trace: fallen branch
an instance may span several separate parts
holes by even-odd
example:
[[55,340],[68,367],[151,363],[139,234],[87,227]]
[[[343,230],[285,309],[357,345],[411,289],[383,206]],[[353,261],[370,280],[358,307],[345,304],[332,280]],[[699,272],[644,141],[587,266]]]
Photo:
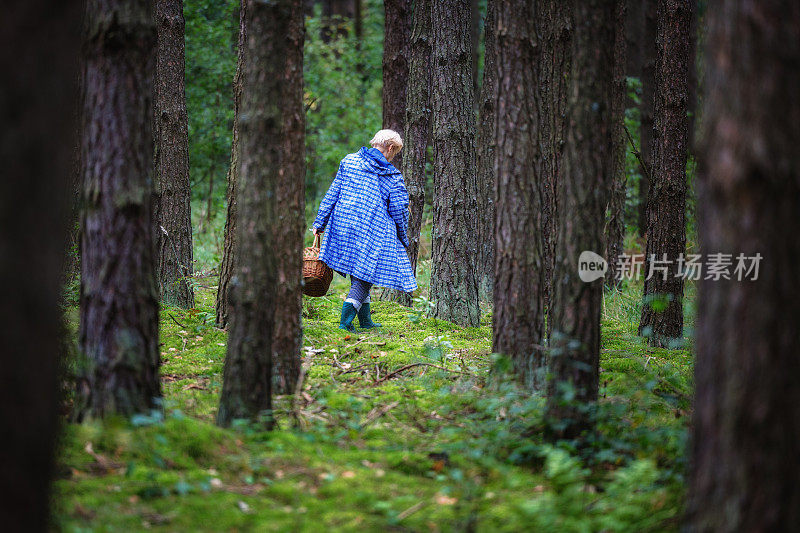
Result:
[[363,430],[367,426],[372,423],[379,418],[387,413],[395,407],[401,402],[395,401],[379,409],[371,411],[367,416],[364,422],[359,427]]
[[441,366],[428,363],[422,363],[421,362],[407,365],[388,374],[373,384],[376,385],[386,381],[407,370],[420,366],[431,367],[453,373],[464,375],[475,375],[470,373],[446,368]]
[[396,516],[397,521],[400,521],[406,518],[416,512],[420,509],[425,505],[425,501],[420,501],[405,510]]
[[306,374],[306,366],[301,364],[300,372],[292,400],[291,407],[293,417],[298,427],[302,427],[303,425],[300,413],[299,405]]
[[180,327],[187,329],[187,326],[181,323],[170,313],[168,313],[168,316]]

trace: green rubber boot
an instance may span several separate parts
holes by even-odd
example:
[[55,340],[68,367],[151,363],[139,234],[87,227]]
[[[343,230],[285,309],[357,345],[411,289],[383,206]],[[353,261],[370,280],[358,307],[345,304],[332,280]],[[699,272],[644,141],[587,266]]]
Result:
[[355,332],[355,329],[352,323],[355,318],[357,314],[357,311],[353,304],[349,302],[344,302],[341,313],[339,329],[343,329],[351,332]]
[[377,328],[382,327],[382,324],[374,322],[371,320],[370,303],[365,301],[358,312],[358,316],[360,328],[365,329]]

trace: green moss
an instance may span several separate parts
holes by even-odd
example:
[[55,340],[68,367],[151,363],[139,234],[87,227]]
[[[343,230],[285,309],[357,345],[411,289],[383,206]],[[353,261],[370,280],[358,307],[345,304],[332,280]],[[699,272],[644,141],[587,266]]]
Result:
[[[690,351],[650,349],[636,334],[638,286],[606,297],[601,358],[601,399],[596,413],[599,431],[580,446],[566,441],[554,449],[542,441],[543,398],[526,394],[510,381],[488,375],[492,366],[490,321],[478,328],[463,328],[424,317],[411,321],[412,310],[393,303],[375,301],[372,312],[384,328],[352,334],[338,329],[338,316],[347,281],[338,278],[327,298],[304,299],[304,363],[309,367],[303,396],[293,415],[291,397],[276,397],[277,430],[267,434],[257,427],[218,428],[213,424],[221,386],[226,333],[213,327],[215,278],[198,279],[196,310],[165,308],[160,315],[164,414],[67,426],[60,461],[65,476],[56,483],[57,522],[66,531],[124,531],[148,528],[175,531],[257,530],[310,531],[324,527],[339,531],[376,531],[388,528],[462,530],[476,523],[479,530],[511,531],[535,527],[565,530],[625,530],[645,524],[654,529],[674,529],[682,509],[685,438],[691,388],[692,358]],[[388,373],[420,362],[385,381]]]

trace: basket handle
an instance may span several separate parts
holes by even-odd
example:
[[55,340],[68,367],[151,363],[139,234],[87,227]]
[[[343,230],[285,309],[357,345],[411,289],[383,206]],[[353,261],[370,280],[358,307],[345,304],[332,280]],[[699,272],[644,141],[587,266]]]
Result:
[[313,248],[320,248],[321,234],[317,233],[314,237]]

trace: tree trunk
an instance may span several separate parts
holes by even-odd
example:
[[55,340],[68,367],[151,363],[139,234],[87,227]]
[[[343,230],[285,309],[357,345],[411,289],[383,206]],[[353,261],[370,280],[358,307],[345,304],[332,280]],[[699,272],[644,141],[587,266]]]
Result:
[[543,221],[544,204],[547,200],[544,190],[551,168],[547,153],[541,146],[549,147],[552,105],[550,68],[553,50],[551,10],[556,2],[539,2],[536,7],[524,0],[497,2],[496,18],[492,28],[496,36],[496,62],[493,73],[497,80],[495,126],[497,145],[495,151],[496,180],[494,313],[493,318],[493,351],[510,355],[514,362],[516,374],[529,390],[540,389],[544,383],[545,356],[541,348],[544,341],[544,293],[546,289],[546,256]]
[[626,12],[624,32],[626,55],[626,60],[625,75],[640,78],[642,74],[643,58],[643,53],[642,49],[643,45],[644,21],[643,0],[625,0],[626,6]]
[[[480,89],[479,70],[479,55],[480,33],[480,22],[481,16],[479,0],[470,0],[470,29],[471,51],[471,67],[473,86],[473,93],[476,99]],[[477,106],[477,98],[475,102]]]
[[[679,275],[678,258],[686,252],[685,221],[686,171],[688,132],[687,105],[689,32],[691,11],[690,0],[659,0],[658,21],[659,35],[658,39],[657,90],[655,116],[655,136],[651,181],[648,202],[647,242],[644,269],[645,275],[644,300],[638,334],[650,337],[650,345],[666,347],[674,340],[682,338],[683,320],[682,300],[684,280]],[[664,258],[669,262],[663,275],[656,269]]]
[[644,20],[644,27],[642,49],[643,60],[641,81],[642,85],[642,94],[640,108],[640,153],[647,168],[640,172],[641,177],[639,185],[639,231],[641,235],[645,235],[647,226],[647,209],[650,184],[649,177],[652,173],[653,113],[655,102],[657,48],[656,40],[657,34],[657,0],[643,0]]
[[300,358],[302,343],[302,254],[305,225],[305,112],[303,102],[303,69],[304,17],[300,8],[302,0],[287,0],[287,4],[293,6],[290,19],[281,28],[279,35],[289,43],[279,52],[285,57],[282,62],[272,67],[278,81],[274,90],[279,91],[280,115],[282,122],[281,165],[277,172],[276,190],[277,212],[272,224],[275,237],[278,282],[276,291],[278,307],[275,316],[275,330],[273,344],[273,381],[276,394],[289,394],[295,392],[300,374],[302,362]]
[[0,67],[11,76],[5,77],[0,98],[0,157],[3,162],[3,177],[0,181],[0,211],[4,217],[0,229],[0,276],[6,281],[0,307],[0,329],[3,341],[3,363],[0,367],[0,421],[4,435],[0,443],[0,485],[5,487],[0,513],[0,522],[5,531],[44,532],[55,528],[50,522],[51,483],[58,430],[59,384],[58,371],[64,343],[63,312],[60,306],[62,271],[72,195],[71,178],[73,174],[78,70],[77,58],[80,50],[80,2],[30,0],[5,5],[0,23]]
[[[602,278],[586,283],[575,274],[582,251],[603,251],[602,229],[610,181],[607,162],[613,146],[610,98],[613,92],[614,26],[614,0],[591,0],[574,4],[574,27],[568,107],[568,121],[564,159],[564,171],[558,182],[559,196],[557,258],[553,287],[552,311],[549,316],[552,323],[550,370],[551,378],[548,389],[548,416],[564,428],[556,431],[554,436],[572,438],[591,425],[584,403],[596,401],[598,388],[601,308],[603,288]],[[574,401],[567,401],[563,395],[565,388],[573,388]]]
[[154,217],[152,108],[154,63],[157,36],[149,1],[119,0],[115,1],[91,0],[87,5],[84,49],[85,71],[85,96],[83,104],[83,123],[82,160],[83,164],[82,265],[79,344],[86,361],[78,381],[77,412],[79,417],[148,412],[161,396],[159,374],[158,287],[156,281],[156,252],[154,242]]
[[[431,82],[432,37],[431,6],[430,0],[415,0],[412,11],[412,30],[409,50],[410,60],[408,79],[406,91],[404,130],[404,155],[402,161],[402,170],[409,196],[409,209],[410,213],[408,234],[410,246],[407,251],[413,271],[416,275],[422,219],[425,197],[426,176],[425,171],[431,124],[430,96]],[[381,293],[381,300],[394,300],[405,306],[411,306],[412,302],[411,294],[387,289]]]
[[624,126],[627,86],[625,73],[626,65],[626,40],[625,36],[626,16],[626,0],[616,0],[614,56],[614,84],[611,102],[611,129],[613,137],[613,144],[608,163],[611,182],[607,213],[606,240],[605,257],[608,263],[605,281],[608,286],[616,289],[622,280],[618,273],[617,257],[623,252],[623,242],[625,234],[625,206],[627,177],[625,167],[625,139]]
[[697,2],[691,2],[691,21],[689,33],[689,42],[688,89],[687,113],[688,117],[688,149],[690,153],[695,154],[695,132],[697,123],[699,82],[698,78],[697,61],[697,51],[699,28],[699,15]]
[[485,45],[483,79],[480,96],[477,140],[478,196],[478,248],[477,271],[480,299],[486,301],[493,301],[494,270],[494,247],[495,233],[494,228],[495,206],[494,194],[495,184],[495,155],[497,140],[497,123],[496,110],[497,86],[495,30],[495,8],[496,0],[487,0],[487,13],[484,25],[484,41]]
[[431,286],[431,298],[435,303],[434,316],[464,326],[478,326],[480,315],[476,272],[477,246],[477,173],[475,163],[475,133],[474,100],[470,61],[471,52],[469,3],[463,0],[443,0],[433,2],[433,68],[432,87],[434,166],[434,207]]
[[[217,422],[226,427],[235,419],[257,419],[266,414],[265,425],[271,427],[271,402],[274,353],[285,377],[290,372],[285,364],[288,356],[280,336],[291,331],[299,339],[300,255],[302,236],[302,192],[304,151],[303,130],[302,83],[303,18],[301,0],[278,0],[269,3],[247,0],[246,21],[248,35],[239,126],[241,143],[240,210],[238,264],[231,294],[231,324]],[[279,315],[293,315],[290,320]],[[298,256],[291,261],[285,256]]]
[[[800,486],[796,466],[800,451],[800,389],[796,384],[800,369],[800,337],[796,329],[800,318],[800,277],[796,276],[800,253],[798,214],[800,207],[800,105],[800,5],[792,1],[766,0],[757,3],[727,0],[708,10],[707,90],[700,141],[703,167],[699,174],[698,231],[704,256],[714,253],[733,253],[731,279],[700,281],[695,368],[695,397],[688,507],[688,531],[793,531],[800,522]],[[762,257],[756,281],[752,275],[739,281],[735,268],[742,253],[748,267],[756,253]]]
[[[567,98],[570,80],[572,45],[572,21],[571,2],[542,3],[541,19],[547,21],[550,32],[547,36],[548,42],[546,50],[549,55],[543,59],[549,63],[549,68],[542,66],[542,72],[547,78],[551,88],[548,100],[550,106],[548,135],[544,145],[545,154],[544,159],[550,161],[550,168],[543,186],[544,197],[542,221],[545,249],[547,253],[544,298],[545,306],[550,313],[551,306],[553,277],[556,261],[556,249],[558,226],[557,218],[559,209],[558,182],[562,179],[564,150],[567,121]],[[548,338],[553,325],[548,319]]]
[[241,0],[240,9],[240,22],[237,66],[233,83],[234,105],[234,121],[232,131],[231,161],[227,176],[227,189],[226,193],[227,213],[224,233],[223,254],[220,271],[216,301],[216,325],[220,328],[227,328],[229,317],[229,293],[232,279],[236,266],[237,216],[238,216],[237,189],[240,172],[240,156],[239,119],[242,94],[242,78],[244,74],[247,30],[246,25],[246,0]]
[[[385,0],[385,24],[383,58],[383,89],[382,93],[383,113],[383,128],[390,129],[403,133],[405,128],[407,89],[409,77],[410,46],[411,36],[411,0]],[[394,158],[393,164],[398,168],[402,169],[402,161],[403,151]]]
[[156,0],[155,4],[158,41],[156,66],[155,117],[156,156],[155,170],[158,196],[157,209],[157,221],[158,279],[162,303],[187,308],[194,308],[194,296],[191,284],[193,265],[191,212],[191,195],[189,182],[188,129],[185,90],[184,35],[183,0]]

